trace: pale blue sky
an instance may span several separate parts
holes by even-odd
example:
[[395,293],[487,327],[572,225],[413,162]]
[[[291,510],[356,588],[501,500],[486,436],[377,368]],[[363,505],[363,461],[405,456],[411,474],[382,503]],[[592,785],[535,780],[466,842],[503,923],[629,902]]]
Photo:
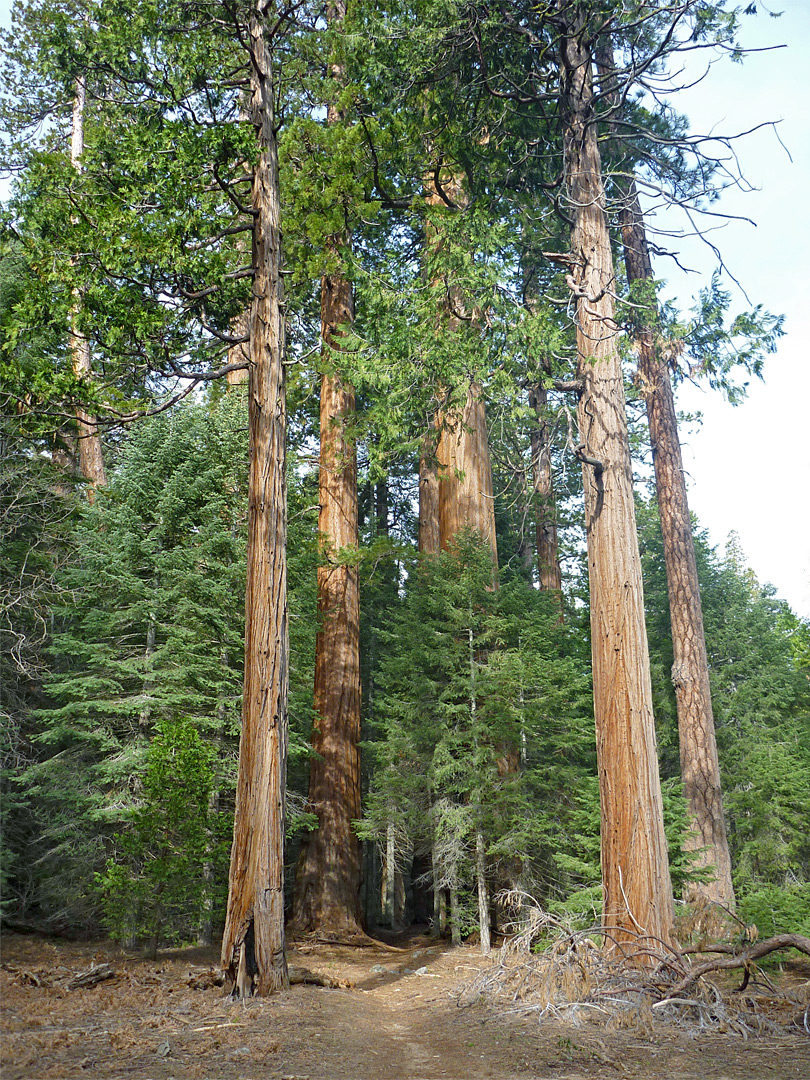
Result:
[[[772,131],[764,129],[735,144],[744,174],[756,192],[727,191],[720,206],[726,211],[754,219],[756,226],[733,220],[712,237],[753,302],[786,316],[786,334],[776,355],[767,360],[764,384],[752,384],[747,401],[734,409],[715,394],[686,386],[679,392],[679,406],[704,413],[703,427],[683,433],[685,463],[690,477],[690,504],[715,544],[723,545],[730,531],[737,532],[748,561],[762,582],[771,582],[799,615],[810,618],[810,368],[807,356],[810,333],[810,305],[807,263],[810,250],[810,108],[805,65],[810,64],[810,0],[768,0],[783,16],[770,19],[759,2],[760,15],[745,20],[744,44],[757,48],[785,44],[787,48],[748,56],[743,64],[716,63],[702,84],[678,95],[675,105],[692,120],[692,131],[734,133],[767,121],[780,120],[779,135],[792,157],[792,163]],[[699,271],[701,276],[680,274],[669,261],[662,261],[655,270],[668,281],[667,292],[685,308],[713,268],[711,253],[697,240],[674,242],[684,263]],[[7,27],[11,0],[0,0],[0,21]],[[735,310],[747,307],[746,299],[733,287]]]

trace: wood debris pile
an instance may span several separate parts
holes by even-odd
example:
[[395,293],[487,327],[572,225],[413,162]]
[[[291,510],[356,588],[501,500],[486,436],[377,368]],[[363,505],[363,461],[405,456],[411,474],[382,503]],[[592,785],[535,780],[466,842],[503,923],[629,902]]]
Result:
[[[694,1030],[749,1037],[782,1034],[792,1031],[810,1036],[810,982],[779,989],[756,962],[780,950],[796,949],[810,957],[810,939],[791,933],[759,942],[700,944],[700,963],[687,953],[660,943],[654,947],[639,934],[638,946],[617,946],[611,939],[610,927],[596,926],[576,931],[550,915],[534,907],[524,914],[522,930],[505,941],[492,964],[460,989],[457,1002],[462,1008],[484,1000],[518,1013],[537,1013],[538,1019],[551,1018],[578,1024],[594,1021],[614,1030],[628,1028],[650,1036],[658,1024],[674,1024]],[[730,988],[707,976],[738,969],[743,972],[741,984]]]

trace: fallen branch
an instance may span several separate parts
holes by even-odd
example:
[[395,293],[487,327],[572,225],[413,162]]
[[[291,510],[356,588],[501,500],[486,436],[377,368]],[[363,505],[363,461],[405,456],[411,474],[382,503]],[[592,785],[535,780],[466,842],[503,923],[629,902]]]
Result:
[[[720,956],[693,967],[686,976],[669,991],[665,1000],[679,996],[702,976],[713,971],[743,968],[747,970],[752,963],[773,952],[788,948],[794,948],[810,956],[810,938],[797,934],[782,934],[756,943],[742,951],[729,956]],[[714,945],[711,950],[715,952],[731,952],[734,946]]]

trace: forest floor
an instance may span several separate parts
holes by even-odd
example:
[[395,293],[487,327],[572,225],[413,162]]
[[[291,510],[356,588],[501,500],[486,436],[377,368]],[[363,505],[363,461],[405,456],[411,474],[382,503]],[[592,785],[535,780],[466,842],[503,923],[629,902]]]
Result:
[[[810,1075],[810,1039],[797,1028],[784,1035],[743,1039],[740,1035],[701,1033],[659,1023],[647,1035],[585,1022],[579,1026],[484,1004],[460,1007],[459,989],[490,963],[471,946],[453,948],[419,936],[400,940],[399,945],[360,948],[330,945],[304,945],[291,948],[290,963],[347,984],[342,989],[300,984],[270,999],[231,1003],[212,977],[217,955],[213,949],[186,949],[160,953],[157,960],[145,960],[103,942],[80,943],[11,934],[4,935],[0,973],[2,992],[2,1080],[72,1080],[76,1078],[131,1078],[135,1080],[302,1080],[571,1080],[697,1080],[807,1079]],[[114,972],[91,987],[67,989],[71,979],[105,962]],[[800,961],[786,963],[783,978],[806,991],[810,966]]]

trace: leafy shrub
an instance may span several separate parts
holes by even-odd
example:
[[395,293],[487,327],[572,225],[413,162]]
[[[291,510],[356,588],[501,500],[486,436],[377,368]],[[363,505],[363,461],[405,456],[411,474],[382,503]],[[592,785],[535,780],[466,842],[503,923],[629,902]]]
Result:
[[141,804],[131,813],[127,828],[116,836],[119,851],[97,878],[105,924],[112,938],[127,941],[147,939],[156,951],[159,944],[182,943],[195,938],[212,904],[212,884],[218,879],[215,870],[223,865],[227,850],[219,815],[213,810],[211,797],[214,786],[214,752],[189,720],[160,721],[149,749]]

